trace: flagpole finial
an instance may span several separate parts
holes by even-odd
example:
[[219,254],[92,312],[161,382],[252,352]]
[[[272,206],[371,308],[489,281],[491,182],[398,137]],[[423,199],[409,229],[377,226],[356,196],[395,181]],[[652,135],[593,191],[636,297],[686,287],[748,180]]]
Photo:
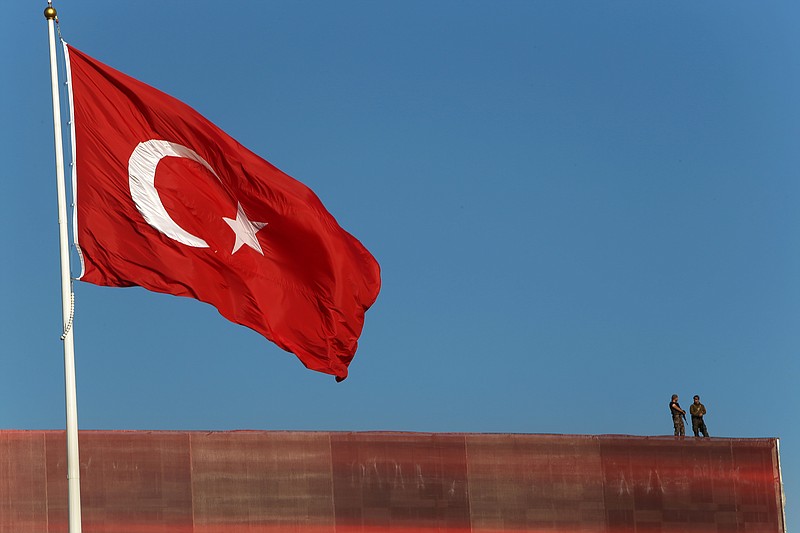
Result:
[[53,6],[49,3],[48,2],[48,6],[44,11],[44,15],[47,20],[53,20],[57,18],[57,14],[56,9],[52,7]]

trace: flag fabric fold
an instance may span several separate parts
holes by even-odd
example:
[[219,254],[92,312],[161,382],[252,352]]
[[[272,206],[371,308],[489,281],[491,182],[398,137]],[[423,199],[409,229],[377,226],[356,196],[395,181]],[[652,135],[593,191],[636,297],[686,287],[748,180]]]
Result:
[[344,379],[357,348],[366,310],[375,302],[380,288],[380,266],[359,240],[342,229],[311,190],[244,147],[184,103],[94,59],[66,44],[73,112],[75,175],[76,242],[82,259],[81,280],[103,286],[140,286],[152,291],[194,298],[213,305],[228,320],[251,328],[299,358],[306,367]]

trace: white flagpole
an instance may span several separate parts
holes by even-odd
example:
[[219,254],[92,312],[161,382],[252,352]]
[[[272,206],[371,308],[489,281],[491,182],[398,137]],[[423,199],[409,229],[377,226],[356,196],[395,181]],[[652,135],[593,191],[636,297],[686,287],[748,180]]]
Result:
[[77,407],[73,333],[72,328],[73,297],[70,273],[66,197],[60,103],[59,97],[55,33],[56,11],[52,6],[52,0],[48,0],[48,6],[44,12],[48,25],[54,126],[58,209],[58,217],[60,244],[62,315],[64,330],[63,340],[65,380],[68,499],[69,533],[81,533],[80,476],[78,441]]

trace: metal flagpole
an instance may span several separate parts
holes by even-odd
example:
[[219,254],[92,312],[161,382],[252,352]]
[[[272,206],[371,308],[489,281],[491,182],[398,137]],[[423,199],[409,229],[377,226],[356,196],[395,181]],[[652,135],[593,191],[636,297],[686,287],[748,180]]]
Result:
[[64,327],[63,341],[65,378],[67,460],[68,498],[69,533],[81,533],[80,476],[78,441],[77,408],[73,334],[72,329],[73,296],[70,275],[66,196],[66,189],[64,179],[64,165],[60,103],[59,97],[55,32],[55,24],[57,20],[57,12],[52,6],[52,0],[48,0],[48,7],[43,11],[48,24],[55,146],[59,232],[60,238],[61,287],[62,297],[62,316]]

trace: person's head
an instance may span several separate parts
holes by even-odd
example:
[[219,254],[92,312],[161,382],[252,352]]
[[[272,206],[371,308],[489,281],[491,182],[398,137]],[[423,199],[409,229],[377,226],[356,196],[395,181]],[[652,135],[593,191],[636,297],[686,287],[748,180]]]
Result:
[[699,395],[696,395],[693,397],[694,403],[700,403],[700,399]]
[[678,396],[677,394],[673,394],[671,398],[673,402],[678,400]]

